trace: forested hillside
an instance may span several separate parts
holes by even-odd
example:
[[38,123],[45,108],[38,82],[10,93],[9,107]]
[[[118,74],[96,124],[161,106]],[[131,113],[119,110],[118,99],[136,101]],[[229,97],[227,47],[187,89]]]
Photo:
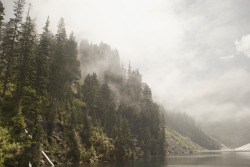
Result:
[[209,150],[216,150],[220,149],[221,146],[220,145],[217,141],[210,136],[205,133],[196,123],[194,119],[188,115],[184,113],[179,112],[175,112],[165,111],[162,107],[161,110],[166,112],[164,112],[164,113],[167,126],[178,132],[183,136],[188,137],[195,143],[199,144],[202,147]]
[[23,13],[25,0],[16,0],[14,8],[14,17],[3,23],[4,9],[0,3],[0,85],[0,133],[0,165],[11,166],[26,166],[30,163],[34,166],[46,165],[40,151],[44,151],[53,162],[92,162],[98,160],[120,160],[133,159],[137,157],[155,155],[160,156],[165,155],[166,150],[165,127],[159,107],[152,99],[151,87],[142,82],[142,77],[139,71],[133,69],[130,65],[127,69],[120,65],[118,50],[112,50],[107,44],[94,45],[82,40],[79,47],[73,33],[67,35],[63,18],[58,22],[58,29],[56,34],[50,33],[50,22],[48,17],[41,34],[37,34],[36,25],[29,12]]

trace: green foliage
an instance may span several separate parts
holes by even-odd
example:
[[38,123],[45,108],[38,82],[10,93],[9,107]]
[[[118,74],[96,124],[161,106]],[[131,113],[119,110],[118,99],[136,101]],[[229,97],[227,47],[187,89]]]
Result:
[[175,113],[171,112],[165,112],[165,118],[168,126],[180,133],[182,135],[188,137],[194,142],[198,144],[202,147],[208,149],[213,149],[211,150],[219,149],[220,147],[220,145],[211,137],[205,134],[199,126],[197,126],[193,118],[184,113],[178,113],[180,112]]
[[118,120],[117,124],[118,125],[114,126],[113,131],[114,144],[116,148],[115,151],[115,156],[117,160],[135,159],[135,150],[133,149],[132,138],[131,129],[130,131],[129,125],[127,120]]
[[22,141],[25,139],[25,134],[24,134],[26,126],[22,112],[22,107],[20,106],[19,105],[17,113],[11,120],[12,124],[11,129],[11,134],[16,140],[21,142]]
[[9,82],[17,81],[16,80],[18,77],[16,75],[18,71],[15,67],[17,66],[17,59],[20,53],[19,49],[20,47],[21,41],[19,40],[21,36],[22,33],[20,33],[21,31],[22,19],[22,15],[25,2],[24,0],[19,0],[15,2],[14,9],[14,15],[15,17],[10,19],[5,25],[4,29],[3,27],[3,33],[4,31],[1,41],[2,41],[1,46],[1,55],[0,53],[1,59],[1,69],[0,71],[3,76],[1,81],[3,84],[3,88],[2,97],[5,97],[6,93],[7,90],[8,92],[8,88],[7,86]]
[[166,127],[166,132],[165,130],[166,136],[166,137],[168,140],[172,140],[171,139],[177,142],[180,146],[185,148],[186,150],[190,149],[195,150],[201,150],[205,149],[203,148],[197,144],[191,141],[191,139],[187,137],[185,137],[180,134],[174,130],[173,130],[168,127]]
[[66,43],[66,57],[65,61],[66,61],[65,67],[66,71],[66,77],[69,83],[75,82],[75,81],[80,79],[81,75],[80,68],[79,70],[80,65],[80,61],[77,58],[78,51],[77,44],[76,40],[73,33],[71,33],[69,38]]
[[3,165],[10,166],[17,166],[18,163],[16,159],[16,154],[20,151],[21,147],[19,143],[14,142],[11,138],[11,136],[8,130],[7,129],[0,126],[0,166],[5,166]]
[[98,156],[97,155],[94,147],[92,145],[90,148],[86,150],[84,148],[83,151],[83,160],[86,162],[90,162],[90,163],[94,162],[98,160]]
[[96,74],[94,73],[91,75],[87,75],[84,80],[84,84],[82,86],[82,100],[86,102],[88,109],[89,110],[87,110],[91,117],[92,116],[95,120],[96,116],[96,107],[98,92],[99,86],[99,82]]
[[97,118],[100,120],[101,124],[104,128],[105,133],[109,136],[111,136],[112,131],[113,127],[115,124],[116,116],[115,105],[111,92],[111,90],[107,83],[103,83],[105,84],[102,84],[99,90],[97,108]]
[[91,147],[89,148],[95,148],[97,157],[102,160],[111,160],[112,158],[112,154],[114,149],[114,145],[111,143],[113,142],[112,139],[108,138],[103,132],[101,128],[93,128],[92,132],[91,130],[91,135],[89,139],[90,143],[91,143]]
[[48,92],[49,85],[49,81],[51,66],[53,52],[54,38],[53,34],[49,31],[49,18],[48,18],[39,42],[38,43],[36,50],[36,54],[35,58],[36,60],[36,64],[35,87],[37,96],[46,96]]
[[[42,35],[37,35],[35,24],[28,13],[24,23],[21,18],[24,6],[24,0],[15,1],[14,16],[2,28],[0,47],[0,88],[1,92],[0,107],[2,126],[0,140],[7,145],[0,148],[0,163],[9,166],[26,166],[30,162],[34,166],[39,166],[42,158],[41,151],[45,151],[53,161],[64,162],[75,162],[86,161],[91,162],[99,160],[121,160],[134,159],[138,156],[149,155],[165,155],[165,136],[163,122],[160,118],[159,106],[152,101],[152,93],[148,85],[142,83],[142,76],[138,70],[133,70],[130,65],[128,72],[121,66],[118,51],[103,43],[96,46],[82,41],[79,50],[80,58],[82,65],[83,76],[86,76],[81,84],[80,62],[77,58],[78,53],[77,42],[72,32],[68,38],[63,19],[59,21],[57,34],[53,35],[49,29],[49,19],[47,19]],[[0,2],[0,22],[3,12]]]
[[67,140],[67,145],[69,148],[68,153],[67,151],[67,156],[66,156],[69,161],[74,162],[79,162],[80,160],[80,156],[81,152],[80,154],[79,144],[79,140],[77,140],[77,137],[74,130],[72,130],[72,127],[66,127],[65,129],[66,133],[65,131],[67,137],[66,142]]
[[18,54],[17,61],[18,59],[17,66],[17,74],[16,93],[18,98],[21,98],[23,91],[24,86],[34,86],[35,70],[35,55],[34,51],[36,46],[36,41],[37,33],[36,35],[35,25],[34,21],[31,19],[29,15],[28,15],[25,22],[21,26],[20,44],[20,48],[19,50],[20,54]]
[[0,0],[0,37],[1,39],[2,31],[2,26],[3,22],[2,22],[4,18],[3,17],[4,14],[5,16],[4,12],[4,8],[2,3]]

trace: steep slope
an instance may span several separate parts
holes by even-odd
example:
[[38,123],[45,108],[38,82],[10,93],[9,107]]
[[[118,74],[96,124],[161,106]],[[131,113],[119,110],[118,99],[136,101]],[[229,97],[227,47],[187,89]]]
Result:
[[[42,162],[42,150],[48,155],[53,162],[64,163],[92,162],[98,160],[123,160],[134,159],[141,156],[164,156],[166,152],[165,129],[159,106],[153,101],[150,87],[142,81],[142,76],[139,71],[130,67],[126,70],[121,66],[118,51],[103,43],[97,45],[81,42],[80,48],[72,32],[68,37],[63,18],[59,21],[57,33],[55,35],[49,31],[49,21],[48,19],[41,35],[36,34],[35,23],[28,15],[24,23],[20,17],[25,3],[20,0],[15,5],[14,16],[20,18],[12,18],[9,23],[4,29],[0,46],[0,52],[6,57],[1,57],[1,62],[8,62],[1,67],[0,74],[0,126],[7,130],[3,137],[7,144],[17,143],[18,147],[15,147],[14,151],[7,150],[6,156],[0,158],[0,166],[26,166],[30,163],[34,166],[47,165]],[[13,34],[12,28],[16,29]],[[14,39],[9,42],[10,37]]]
[[197,144],[193,142],[192,142],[190,138],[186,137],[183,136],[174,130],[168,127],[166,127],[166,139],[168,146],[167,150],[167,154],[177,154],[194,153],[196,151],[200,150],[204,150],[204,148],[203,148]]
[[210,136],[208,135],[197,125],[196,124],[193,118],[184,113],[178,112],[171,112],[167,111],[163,108],[160,110],[164,112],[165,120],[167,126],[181,134],[182,136],[189,137],[192,141],[193,142],[198,144],[202,147],[209,150],[215,150],[220,149],[220,144]]

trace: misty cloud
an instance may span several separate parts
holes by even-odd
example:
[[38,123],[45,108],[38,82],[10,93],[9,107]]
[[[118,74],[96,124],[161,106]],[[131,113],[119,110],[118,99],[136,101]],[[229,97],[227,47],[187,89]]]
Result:
[[[48,0],[44,1],[32,0],[27,0],[33,4],[32,15],[36,17],[38,31],[42,31],[41,30],[49,13],[51,21],[51,28],[54,33],[57,27],[57,22],[60,17],[64,17],[67,27],[67,32],[74,31],[78,40],[87,39],[91,42],[96,43],[105,42],[118,50],[123,64],[127,64],[130,60],[134,68],[139,68],[143,76],[143,80],[152,88],[154,98],[168,109],[173,109],[186,112],[194,116],[199,120],[238,119],[245,117],[250,117],[250,104],[248,100],[250,95],[250,58],[250,35],[245,35],[250,33],[249,7],[250,1],[246,0],[232,0],[222,1],[200,0],[175,0],[169,1],[161,0],[157,1],[149,0],[132,0],[124,1],[114,0],[100,1],[74,0],[70,1],[66,0]],[[8,6],[7,10],[11,10],[10,1],[4,0],[3,3]],[[9,12],[6,12],[7,18]]]
[[223,56],[219,58],[226,61],[228,61],[234,58],[236,56],[232,55],[227,55],[229,56]]
[[244,36],[238,41],[237,39],[235,42],[235,46],[236,44],[237,51],[241,52],[246,55],[246,56],[250,58],[250,34]]
[[194,114],[198,114],[205,119],[212,121],[217,121],[223,119],[230,119],[233,115],[235,120],[246,116],[250,117],[249,108],[250,106],[248,100],[250,97],[250,89],[247,85],[249,84],[250,80],[250,73],[246,71],[242,70],[232,70],[217,78],[214,78],[200,82],[196,82],[196,84],[192,84],[191,91],[186,94],[190,95],[193,91],[191,98],[190,97],[181,104],[179,108],[185,108]]

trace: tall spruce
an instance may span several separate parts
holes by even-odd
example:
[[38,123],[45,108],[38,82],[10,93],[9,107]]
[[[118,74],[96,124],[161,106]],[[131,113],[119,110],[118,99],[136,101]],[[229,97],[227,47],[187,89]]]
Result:
[[4,11],[5,7],[4,9],[2,2],[0,0],[0,37],[1,39],[2,29],[3,21],[4,17],[3,16],[5,15]]
[[66,61],[66,52],[65,48],[67,41],[67,36],[65,27],[64,20],[62,17],[59,22],[58,27],[57,33],[55,37],[55,41],[54,56],[52,62],[51,72],[50,79],[50,90],[52,94],[52,96],[57,98],[59,99],[63,99],[65,98],[64,93],[67,79],[66,78],[66,71],[65,67],[67,62]]
[[[3,21],[4,17],[3,19],[4,12],[4,8],[2,3],[0,0],[0,75],[2,75],[2,71],[4,62],[3,60],[2,53],[3,55],[2,42],[2,35],[3,31],[2,29],[3,25]],[[0,83],[0,87],[1,89],[1,85]]]
[[105,82],[106,83],[102,84],[99,90],[99,94],[98,99],[97,109],[96,113],[98,117],[101,121],[103,128],[104,126],[104,131],[106,132],[108,136],[111,136],[112,131],[114,124],[115,126],[116,113],[114,99],[113,99],[111,90],[108,84]]
[[96,116],[96,107],[98,95],[99,85],[99,81],[97,77],[96,73],[91,74],[93,75],[87,75],[84,80],[84,84],[82,86],[82,91],[83,99],[84,103],[85,101],[88,107],[88,111],[89,115],[93,117],[95,120]]
[[40,127],[38,123],[38,117],[40,113],[38,100],[35,94],[35,65],[36,67],[35,60],[35,51],[37,43],[37,35],[34,22],[29,15],[31,6],[30,4],[27,14],[25,22],[21,26],[20,44],[19,53],[17,57],[17,76],[16,91],[15,95],[16,99],[16,105],[19,111],[21,116],[23,116],[26,124],[26,130],[33,138],[28,138],[28,134],[26,134],[27,138],[22,141],[23,145],[23,151],[21,155],[21,159],[20,164],[22,166],[28,164],[28,160],[32,162],[33,165],[38,166],[39,162],[37,159],[39,159],[40,153],[40,138],[41,132]]
[[34,22],[29,15],[30,9],[31,8],[29,8],[25,23],[22,24],[20,39],[20,52],[17,58],[18,63],[17,66],[18,71],[17,73],[18,81],[16,86],[17,88],[17,96],[21,97],[22,95],[23,90],[24,86],[34,88],[35,82],[35,56],[36,40],[37,36]]
[[[67,38],[64,20],[60,19],[55,37],[49,30],[49,19],[47,19],[43,32],[39,37],[36,33],[34,21],[29,17],[29,11],[24,23],[21,22],[24,0],[18,0],[15,4],[15,18],[4,24],[1,45],[1,80],[2,94],[4,98],[0,98],[1,110],[2,124],[10,129],[11,138],[20,144],[20,149],[11,156],[18,159],[5,160],[6,166],[11,166],[15,161],[15,166],[27,166],[29,161],[35,166],[39,166],[41,156],[40,151],[41,147],[50,155],[51,159],[60,162],[70,161],[74,162],[96,160],[97,158],[109,160],[118,159],[123,160],[133,158],[141,153],[136,152],[136,147],[145,152],[145,155],[156,155],[163,154],[165,150],[165,135],[164,125],[160,118],[159,107],[153,102],[151,90],[148,85],[142,83],[142,77],[138,70],[133,70],[129,64],[127,77],[121,66],[118,51],[105,44],[96,45],[86,44],[80,48],[81,61],[84,65],[85,72],[92,72],[85,77],[83,84],[78,80],[81,76],[79,68],[80,64],[77,58],[78,52],[76,40],[72,32]],[[1,15],[1,3],[0,5],[0,17]]]
[[14,15],[15,17],[10,19],[10,21],[6,23],[6,25],[4,29],[5,35],[4,34],[2,45],[3,51],[1,55],[2,58],[1,58],[4,62],[2,72],[3,70],[4,75],[3,80],[3,90],[2,97],[6,97],[5,96],[7,89],[7,85],[9,81],[14,82],[15,76],[14,74],[16,69],[17,63],[17,59],[19,52],[20,32],[22,22],[22,18],[23,10],[25,2],[24,0],[19,0],[15,2],[14,11]]
[[73,32],[72,32],[69,37],[69,38],[66,43],[66,62],[65,66],[66,74],[66,78],[67,82],[69,85],[74,82],[81,78],[80,67],[80,62],[77,58],[78,51],[76,39],[75,38]]
[[46,95],[48,92],[49,78],[51,70],[51,66],[53,55],[53,46],[54,42],[53,38],[54,38],[53,34],[49,31],[49,23],[50,25],[49,17],[48,17],[44,28],[43,29],[43,33],[42,33],[37,47],[36,56],[36,80],[35,78],[36,83],[35,84],[36,94],[38,97],[42,96],[46,96]]
[[128,97],[126,104],[127,103],[138,103],[141,99],[142,82],[142,77],[139,71],[140,70],[133,70],[132,72],[129,66],[128,77],[125,88],[126,93]]

